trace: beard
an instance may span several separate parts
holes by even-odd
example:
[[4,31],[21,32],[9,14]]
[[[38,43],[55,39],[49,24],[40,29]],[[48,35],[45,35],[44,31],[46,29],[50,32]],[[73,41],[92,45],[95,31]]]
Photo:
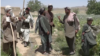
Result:
[[12,10],[10,10],[9,13],[11,16],[12,18],[14,16]]

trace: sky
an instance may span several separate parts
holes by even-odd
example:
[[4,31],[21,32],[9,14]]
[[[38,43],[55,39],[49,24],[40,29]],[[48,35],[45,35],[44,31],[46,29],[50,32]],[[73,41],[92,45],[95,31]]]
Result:
[[[55,7],[53,8],[63,8],[67,6],[70,7],[81,6],[85,6],[89,3],[87,1],[89,0],[38,0],[45,5],[51,4]],[[18,7],[22,8],[23,6],[23,0],[1,0],[1,6],[4,6],[9,5],[13,7]],[[27,5],[28,1],[29,1],[31,0],[25,0],[25,7],[27,7]],[[100,1],[100,0],[98,0],[96,1]]]

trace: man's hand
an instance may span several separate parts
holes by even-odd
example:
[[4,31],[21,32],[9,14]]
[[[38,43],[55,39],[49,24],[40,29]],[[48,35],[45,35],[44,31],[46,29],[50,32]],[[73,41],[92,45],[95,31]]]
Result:
[[86,34],[84,33],[83,31],[82,35]]
[[49,24],[52,26],[55,24],[52,22]]
[[21,20],[21,17],[18,17],[19,20]]
[[84,40],[81,41],[84,42]]
[[33,26],[31,26],[31,29],[33,29]]
[[50,34],[48,30],[47,34],[49,35]]
[[59,20],[60,20],[60,16],[57,16]]
[[24,16],[21,18],[26,19]]
[[75,30],[75,33],[79,32],[77,31],[79,30]]

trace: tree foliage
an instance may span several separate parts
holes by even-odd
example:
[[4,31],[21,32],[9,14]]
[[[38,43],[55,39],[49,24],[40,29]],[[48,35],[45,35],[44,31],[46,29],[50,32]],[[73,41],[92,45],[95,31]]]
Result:
[[96,15],[100,14],[100,2],[98,2],[95,0],[88,0],[88,3],[87,8],[88,6],[87,14],[96,14]]
[[27,5],[27,7],[29,7],[31,12],[38,11],[41,7],[42,3],[40,1],[36,0],[30,0]]

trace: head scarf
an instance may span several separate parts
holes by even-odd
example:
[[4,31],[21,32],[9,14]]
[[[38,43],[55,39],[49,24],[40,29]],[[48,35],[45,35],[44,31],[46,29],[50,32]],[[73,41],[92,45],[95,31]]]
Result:
[[92,17],[88,17],[87,20],[87,21],[91,21],[92,20],[93,22],[93,18]]

